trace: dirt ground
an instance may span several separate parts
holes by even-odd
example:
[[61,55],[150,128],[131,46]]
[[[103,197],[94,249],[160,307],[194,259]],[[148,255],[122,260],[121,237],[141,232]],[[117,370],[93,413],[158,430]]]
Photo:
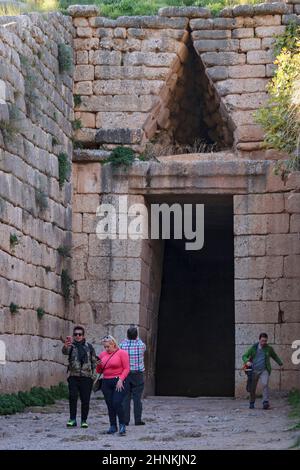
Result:
[[32,408],[23,413],[10,416],[0,416],[0,449],[71,449],[124,450],[133,449],[156,450],[239,449],[289,449],[300,439],[300,431],[291,430],[294,421],[288,417],[289,409],[286,398],[277,398],[272,401],[272,409],[263,411],[259,400],[255,410],[249,410],[246,400],[223,398],[202,398],[150,397],[144,400],[144,420],[148,423],[144,426],[128,425],[126,436],[112,435],[105,435],[108,425],[105,401],[92,397],[89,421],[90,428],[86,430],[78,428],[66,429],[66,422],[68,418],[68,403],[62,400],[55,405],[42,408]]

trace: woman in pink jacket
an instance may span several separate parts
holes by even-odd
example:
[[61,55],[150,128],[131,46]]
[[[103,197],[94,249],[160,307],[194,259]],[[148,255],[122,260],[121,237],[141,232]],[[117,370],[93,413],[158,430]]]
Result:
[[127,351],[120,349],[117,342],[113,336],[109,335],[104,337],[102,341],[105,350],[99,356],[99,360],[96,369],[97,373],[103,373],[102,390],[108,410],[110,425],[110,427],[107,433],[112,435],[118,431],[117,424],[117,416],[119,421],[119,435],[126,435],[126,430],[123,406],[123,401],[127,392],[126,378],[130,372],[129,357]]

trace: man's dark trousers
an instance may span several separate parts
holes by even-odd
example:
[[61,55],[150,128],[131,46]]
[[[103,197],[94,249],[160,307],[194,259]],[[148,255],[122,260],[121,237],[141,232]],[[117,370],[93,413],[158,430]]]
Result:
[[71,376],[68,378],[69,390],[70,419],[76,420],[78,395],[80,396],[81,404],[81,420],[86,421],[88,416],[90,400],[93,382],[92,378],[84,377]]
[[144,373],[139,371],[131,371],[127,378],[128,387],[128,391],[124,399],[123,405],[124,409],[125,417],[125,423],[129,425],[130,419],[130,409],[131,399],[133,399],[134,409],[134,416],[135,424],[140,424],[142,417],[142,402],[141,400],[144,388]]

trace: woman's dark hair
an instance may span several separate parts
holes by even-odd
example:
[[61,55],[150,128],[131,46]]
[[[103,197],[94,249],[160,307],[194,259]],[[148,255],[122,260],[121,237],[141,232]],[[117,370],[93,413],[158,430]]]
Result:
[[134,326],[130,326],[128,330],[127,331],[127,337],[129,340],[133,340],[137,339],[138,335],[138,332],[136,327]]
[[268,338],[268,335],[265,333],[260,333],[259,338],[259,339],[264,338]]
[[75,326],[73,330],[73,336],[76,330],[77,331],[82,331],[83,336],[85,335],[85,331],[83,327],[81,326]]

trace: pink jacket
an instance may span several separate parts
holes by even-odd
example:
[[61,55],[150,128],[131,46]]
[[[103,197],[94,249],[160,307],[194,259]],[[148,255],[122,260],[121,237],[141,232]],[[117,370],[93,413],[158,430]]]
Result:
[[[130,371],[129,358],[127,351],[119,349],[114,353],[108,353],[104,350],[98,357],[102,360],[101,364],[97,365],[96,372],[99,373],[103,373],[103,378],[107,379],[112,378],[118,377],[124,381],[128,375]],[[104,364],[108,361],[107,365]]]

